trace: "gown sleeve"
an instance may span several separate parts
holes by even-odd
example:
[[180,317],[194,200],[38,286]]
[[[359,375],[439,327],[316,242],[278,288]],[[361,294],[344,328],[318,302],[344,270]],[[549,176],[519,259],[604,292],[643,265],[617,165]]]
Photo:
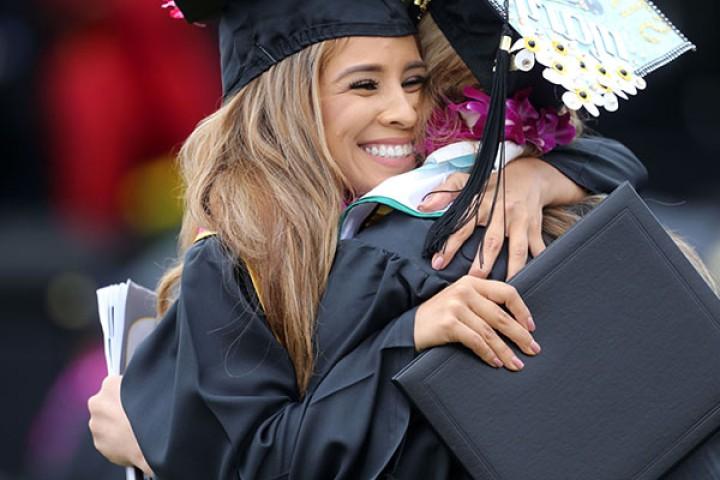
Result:
[[639,189],[646,185],[648,174],[647,169],[629,149],[617,141],[605,137],[587,135],[579,137],[572,143],[566,146],[558,146],[552,151],[544,155],[543,159],[549,163],[578,185],[594,194],[601,193],[610,193],[623,182],[628,181],[634,188]]
[[[191,248],[186,257],[179,298],[153,334],[137,351],[123,378],[121,400],[145,457],[159,479],[372,478],[382,473],[401,441],[409,421],[409,405],[398,389],[391,384],[391,377],[415,356],[413,337],[415,308],[404,308],[417,300],[426,279],[421,271],[400,265],[396,270],[387,259],[368,257],[368,252],[358,252],[335,261],[346,262],[338,271],[358,271],[354,266],[379,270],[358,272],[361,278],[380,274],[394,280],[401,274],[407,278],[402,282],[393,281],[389,293],[400,299],[396,309],[403,313],[391,320],[356,335],[341,323],[333,329],[333,318],[319,316],[319,328],[329,340],[318,351],[318,372],[306,397],[298,396],[293,366],[285,349],[278,343],[251,297],[227,269],[229,262],[218,240],[210,237]],[[357,298],[364,300],[372,311],[377,294],[357,290]],[[344,305],[327,305],[323,312],[341,312]],[[348,350],[340,355],[334,345],[342,344]]]

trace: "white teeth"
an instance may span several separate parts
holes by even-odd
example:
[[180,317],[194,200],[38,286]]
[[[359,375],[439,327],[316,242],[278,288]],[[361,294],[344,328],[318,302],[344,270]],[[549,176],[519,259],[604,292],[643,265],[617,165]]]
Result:
[[413,154],[413,148],[412,144],[406,144],[404,145],[379,145],[365,146],[364,150],[368,153],[374,156],[384,157],[404,157]]

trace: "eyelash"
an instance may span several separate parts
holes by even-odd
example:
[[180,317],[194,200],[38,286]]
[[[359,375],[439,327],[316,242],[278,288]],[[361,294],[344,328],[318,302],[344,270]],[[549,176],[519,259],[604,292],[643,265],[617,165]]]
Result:
[[419,76],[412,77],[404,82],[403,85],[405,87],[423,86],[427,82],[427,77],[421,75],[417,75]]
[[375,90],[378,86],[378,82],[373,80],[360,80],[350,84],[350,89],[354,89]]
[[[361,89],[370,91],[378,89],[379,82],[372,80],[367,79],[357,81],[350,84],[350,89]],[[410,87],[421,86],[425,84],[427,79],[425,76],[415,76],[403,82],[403,87]]]

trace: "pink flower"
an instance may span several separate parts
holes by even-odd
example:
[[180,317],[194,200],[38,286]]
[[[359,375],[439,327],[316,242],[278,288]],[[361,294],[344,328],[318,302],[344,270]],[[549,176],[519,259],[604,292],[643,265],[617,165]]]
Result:
[[472,86],[467,86],[463,91],[464,95],[471,100],[458,104],[449,103],[448,108],[456,112],[461,116],[468,128],[480,135],[482,134],[487,116],[490,100],[489,95],[477,88]]
[[440,148],[454,142],[473,139],[477,136],[472,132],[463,119],[462,115],[453,108],[456,105],[450,104],[448,109],[438,108],[433,111],[426,128],[426,134],[423,146],[423,153],[427,154],[431,153]]
[[181,11],[173,0],[169,0],[162,4],[161,8],[165,9],[169,9],[169,14],[171,18],[176,19],[185,19]]
[[528,138],[528,142],[536,146],[542,153],[546,153],[552,150],[558,145],[565,145],[571,143],[576,135],[576,128],[572,125],[570,114],[559,115],[551,110],[542,109],[539,121],[534,125],[532,138]]
[[530,95],[532,91],[531,87],[518,91],[512,98],[507,100],[506,105],[507,110],[511,110],[515,112],[524,119],[529,120],[537,120],[540,115],[529,100]]
[[[522,145],[530,144],[536,146],[543,154],[558,146],[570,143],[575,137],[575,129],[571,123],[569,114],[560,115],[549,109],[536,110],[529,98],[533,89],[530,88],[516,92],[512,98],[506,100],[506,110],[505,133],[506,140]],[[424,146],[427,154],[441,147],[454,142],[465,140],[481,140],[488,114],[490,99],[489,95],[476,87],[471,86],[465,88],[463,92],[468,101],[459,104],[449,103],[446,108],[439,108],[434,111],[429,122]]]

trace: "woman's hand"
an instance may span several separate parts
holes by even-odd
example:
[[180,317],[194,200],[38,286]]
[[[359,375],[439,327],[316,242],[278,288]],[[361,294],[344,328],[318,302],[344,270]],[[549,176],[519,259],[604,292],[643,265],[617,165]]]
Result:
[[[425,302],[418,308],[415,319],[414,339],[417,350],[450,343],[461,343],[471,350],[489,365],[497,368],[504,367],[512,371],[518,371],[524,367],[523,363],[500,337],[499,332],[516,344],[526,355],[535,355],[542,350],[530,333],[535,327],[529,311],[515,288],[503,282],[482,279],[471,276],[464,276]],[[505,305],[511,314],[506,312],[500,305]]]
[[104,379],[100,391],[88,400],[88,407],[91,417],[89,423],[89,427],[93,437],[95,448],[111,462],[123,466],[137,466],[147,475],[152,476],[152,472],[143,455],[121,403],[120,391],[122,376],[110,375]]
[[[432,267],[439,271],[447,266],[467,239],[471,236],[477,225],[487,226],[482,252],[478,252],[468,274],[487,279],[503,246],[506,233],[509,241],[507,280],[513,276],[526,265],[529,252],[534,258],[546,248],[542,238],[542,211],[545,206],[575,203],[581,200],[585,194],[584,190],[549,164],[537,158],[525,157],[513,161],[505,167],[505,217],[502,211],[503,202],[500,191],[493,218],[488,222],[489,215],[496,184],[496,173],[488,181],[488,188],[478,211],[477,221],[470,221],[449,237],[444,250],[435,254],[432,260]],[[457,195],[467,182],[469,174],[457,173],[452,175],[422,202],[417,209],[424,211],[435,211],[446,207]],[[504,233],[504,221],[508,231]]]

